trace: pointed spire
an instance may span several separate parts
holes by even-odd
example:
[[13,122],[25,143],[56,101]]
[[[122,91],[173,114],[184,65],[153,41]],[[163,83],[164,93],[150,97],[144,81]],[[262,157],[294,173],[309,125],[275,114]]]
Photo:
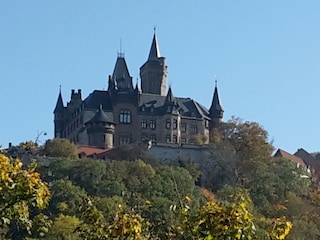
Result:
[[217,84],[217,80],[215,78],[215,86],[214,93],[211,106],[209,111],[210,113],[210,117],[213,118],[220,118],[220,120],[223,116],[223,113],[224,111],[220,103],[218,92]]
[[175,103],[175,98],[172,91],[171,86],[169,86],[168,92],[166,98],[166,103]]
[[64,107],[61,91],[61,84],[59,87],[59,93],[55,109],[54,108],[54,113],[63,112],[64,108]]
[[161,57],[160,51],[159,48],[157,39],[155,31],[155,27],[154,29],[154,33],[152,42],[149,54],[148,60],[157,59]]

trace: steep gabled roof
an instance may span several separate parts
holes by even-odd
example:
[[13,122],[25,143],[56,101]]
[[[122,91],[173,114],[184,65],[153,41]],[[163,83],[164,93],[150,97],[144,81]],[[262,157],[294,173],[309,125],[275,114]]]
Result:
[[291,160],[293,162],[298,164],[302,166],[306,166],[305,162],[299,157],[291,154],[281,149],[278,149],[274,155],[274,157],[281,157]]
[[113,80],[121,79],[122,78],[126,79],[130,78],[131,81],[131,79],[127,65],[124,57],[123,56],[119,56],[117,59],[114,69],[112,77]]
[[306,165],[315,169],[320,169],[320,164],[319,160],[318,160],[312,156],[312,155],[302,148],[301,148],[297,150],[297,151],[294,155],[299,157],[304,161]]
[[148,60],[153,60],[157,59],[161,57],[159,48],[157,39],[156,34],[154,34],[150,50]]

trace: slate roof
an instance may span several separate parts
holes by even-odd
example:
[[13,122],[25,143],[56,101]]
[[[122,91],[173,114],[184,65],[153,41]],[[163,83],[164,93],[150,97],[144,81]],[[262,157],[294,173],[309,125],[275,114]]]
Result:
[[94,90],[84,101],[84,108],[91,109],[99,109],[99,106],[102,105],[104,111],[112,111],[112,103],[108,91],[100,90]]
[[278,149],[274,155],[274,157],[281,157],[291,160],[293,162],[298,164],[302,166],[306,166],[305,162],[299,157],[291,154],[281,149]]
[[[182,111],[180,111],[181,115],[187,117],[193,117],[200,118],[207,117],[209,116],[209,112],[205,107],[194,100],[190,98],[183,98],[175,97],[176,104],[179,106]],[[140,96],[140,98],[139,107],[146,106],[144,107],[149,107],[153,106],[155,114],[160,113],[159,111],[162,111],[162,107],[166,105],[165,104],[167,96],[163,96],[151,94],[147,94],[143,93]]]
[[312,156],[312,155],[302,148],[301,148],[297,150],[297,152],[293,155],[300,157],[304,161],[306,165],[315,169],[320,169],[320,164],[319,160],[318,160]]
[[[174,99],[175,104],[179,106],[181,115],[186,117],[207,118],[209,117],[209,110],[205,107],[194,100],[190,98],[175,97],[172,95]],[[112,100],[108,91],[96,90],[90,94],[84,101],[84,108],[92,110],[92,109],[96,110],[102,105],[104,112],[112,112]],[[163,110],[166,106],[166,102],[167,96],[163,96],[154,94],[142,93],[138,93],[140,94],[138,106],[141,109],[142,106],[149,108],[153,107],[153,113],[151,113],[155,115],[159,115],[163,114]]]
[[214,94],[213,97],[211,106],[209,111],[211,116],[217,118],[217,117],[219,118],[224,111],[220,103],[220,100],[219,99],[217,86],[215,86]]
[[150,50],[148,60],[154,60],[160,58],[161,56],[159,48],[158,43],[156,36],[156,34],[154,34],[153,39]]
[[54,113],[61,112],[65,111],[64,110],[64,106],[62,97],[61,92],[61,90],[60,90],[56,105],[55,110],[54,108]]
[[103,111],[102,106],[101,104],[99,108],[99,109],[96,113],[87,123],[92,123],[96,122],[95,123],[99,122],[108,123],[114,123],[113,118],[113,113],[110,112],[106,113]]

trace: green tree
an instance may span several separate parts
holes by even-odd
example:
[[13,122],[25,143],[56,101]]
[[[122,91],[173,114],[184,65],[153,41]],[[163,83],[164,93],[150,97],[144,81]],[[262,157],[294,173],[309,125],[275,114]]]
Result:
[[81,224],[81,222],[77,217],[60,214],[57,218],[54,219],[52,226],[49,231],[46,235],[46,239],[69,240],[79,240],[81,239],[76,232],[76,230]]
[[78,186],[74,185],[70,180],[65,180],[61,179],[59,180],[53,181],[51,189],[52,194],[52,198],[50,202],[49,209],[53,214],[63,213],[67,215],[74,216],[80,216],[79,207],[82,203],[82,199],[88,197],[86,192]]
[[54,138],[56,139],[48,140],[47,140],[44,146],[43,153],[45,155],[51,157],[58,157],[73,158],[77,158],[77,146],[69,141],[69,140],[62,138]]

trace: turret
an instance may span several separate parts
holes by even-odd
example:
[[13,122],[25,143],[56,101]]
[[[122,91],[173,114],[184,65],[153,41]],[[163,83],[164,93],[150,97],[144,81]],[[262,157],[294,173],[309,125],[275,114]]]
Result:
[[215,83],[215,87],[213,97],[211,106],[209,110],[209,115],[211,119],[210,124],[210,129],[215,128],[217,127],[223,117],[223,113],[224,111],[220,103],[217,86],[217,80]]
[[89,138],[89,145],[108,149],[113,148],[113,137],[115,129],[115,124],[113,121],[112,117],[107,115],[103,110],[101,104],[99,108],[99,109],[93,117],[87,122],[85,124]]
[[61,91],[61,87],[60,85],[59,93],[56,105],[53,114],[54,112],[54,136],[55,138],[62,137],[62,133],[64,126],[64,116],[65,108],[63,102]]
[[168,74],[167,70],[167,66],[165,62],[165,58],[161,57],[157,39],[155,32],[154,34],[149,54],[147,61],[140,68],[140,73],[142,93],[148,93],[160,95],[165,96],[166,94],[167,74]]

